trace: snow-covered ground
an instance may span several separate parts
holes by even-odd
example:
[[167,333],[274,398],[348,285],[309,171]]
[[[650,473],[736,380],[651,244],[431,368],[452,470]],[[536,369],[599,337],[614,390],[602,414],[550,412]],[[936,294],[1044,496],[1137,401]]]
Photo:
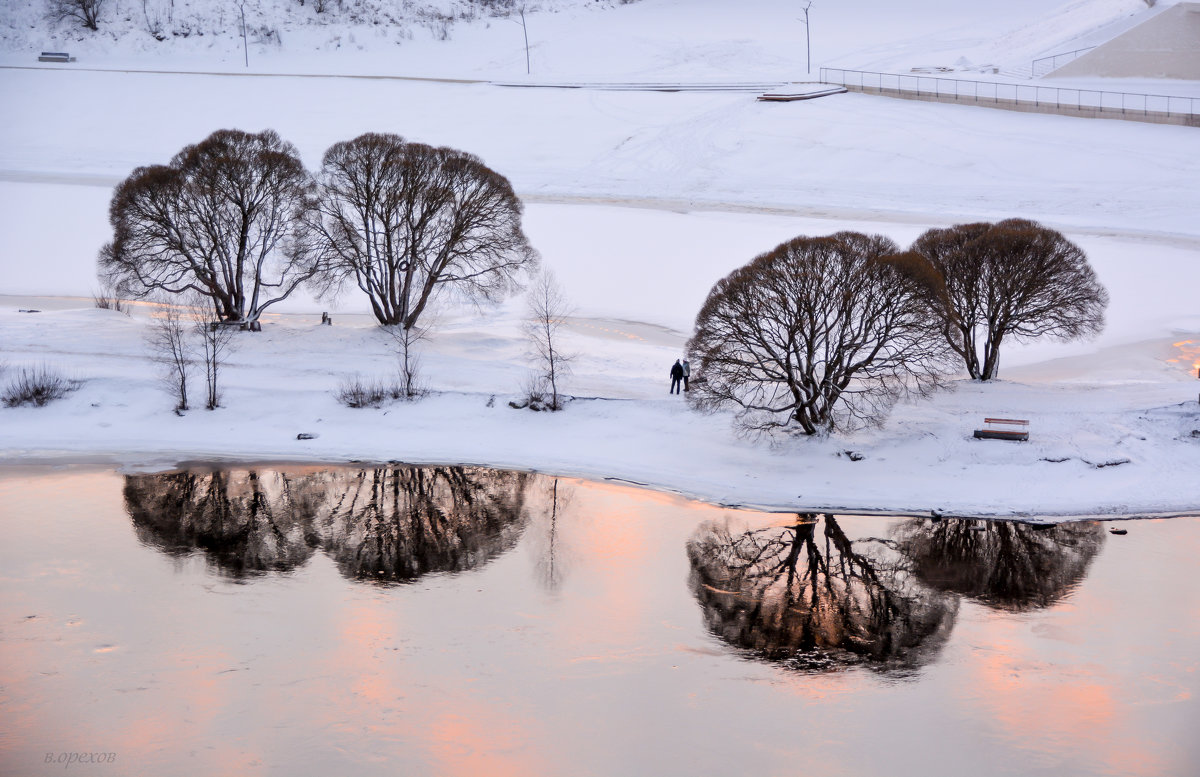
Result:
[[[1200,511],[1200,380],[1200,182],[1200,133],[1191,128],[1022,114],[850,94],[793,104],[757,104],[752,94],[656,93],[508,89],[490,85],[337,78],[193,75],[49,70],[0,69],[0,96],[10,120],[0,124],[0,355],[11,366],[44,362],[85,381],[81,389],[48,408],[0,409],[0,459],[8,463],[96,454],[135,467],[191,458],[467,462],[627,480],[723,502],[769,506],[1010,515],[1146,514]],[[469,150],[510,178],[527,203],[526,230],[578,309],[567,339],[579,356],[566,390],[579,398],[563,414],[535,414],[506,407],[526,382],[520,299],[485,311],[447,306],[422,357],[431,395],[419,403],[353,411],[336,403],[332,392],[348,374],[387,379],[395,367],[384,340],[353,295],[334,302],[290,299],[257,335],[241,335],[225,376],[225,408],[175,417],[144,344],[148,308],[136,306],[132,317],[90,308],[96,250],[109,238],[105,214],[112,186],[137,165],[165,162],[180,147],[224,126],[277,129],[314,168],[328,145],[372,129]],[[666,392],[666,375],[712,282],[786,238],[848,229],[888,234],[904,246],[930,226],[1014,216],[1034,218],[1063,230],[1084,248],[1112,297],[1107,330],[1096,342],[1007,347],[999,383],[959,382],[952,391],[899,406],[881,430],[772,444],[736,437],[726,416],[699,416]],[[797,80],[803,36],[793,3],[646,0],[599,10],[573,8],[531,16],[535,74],[560,77]],[[953,15],[933,1],[897,6],[865,1],[814,7],[814,63],[875,67],[942,63],[951,54],[986,63],[1000,22],[1021,59],[1051,38],[1102,28],[1146,8],[1142,0],[1079,0],[1050,10],[1036,2],[962,3]],[[494,78],[524,75],[520,30],[507,20],[481,19],[455,26],[449,42],[414,38],[388,51],[391,73]],[[176,47],[169,55],[123,38],[76,64],[230,70],[236,50]],[[260,52],[267,72],[378,72],[382,49],[367,46],[355,57],[321,44],[307,55],[291,34],[279,50]],[[1033,439],[1025,444],[973,441],[971,433],[988,414],[1031,419]],[[29,53],[9,40],[0,60],[25,63]],[[1049,30],[1036,21],[1055,14],[1074,24]],[[316,326],[320,310],[334,311],[335,327]]]

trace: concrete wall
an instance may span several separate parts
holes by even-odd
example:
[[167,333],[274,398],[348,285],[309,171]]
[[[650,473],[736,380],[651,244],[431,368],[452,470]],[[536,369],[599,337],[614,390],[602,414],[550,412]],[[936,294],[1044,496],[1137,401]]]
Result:
[[1181,3],[1163,10],[1136,27],[1083,55],[1048,74],[1047,78],[1068,77],[1162,78],[1200,80],[1200,3]]

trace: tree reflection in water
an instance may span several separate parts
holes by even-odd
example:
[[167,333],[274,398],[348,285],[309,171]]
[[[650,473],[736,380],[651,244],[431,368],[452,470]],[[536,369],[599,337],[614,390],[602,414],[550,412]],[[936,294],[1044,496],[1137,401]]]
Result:
[[881,670],[902,672],[920,666],[934,655],[947,638],[957,611],[957,599],[921,586],[905,568],[904,560],[881,543],[850,540],[832,515],[801,514],[796,525],[739,530],[711,523],[703,525],[688,544],[693,592],[702,606],[709,630],[728,643],[804,671],[828,671],[859,663]]
[[346,469],[293,474],[269,470],[193,470],[162,474],[126,476],[125,501],[140,540],[173,555],[185,555],[199,548],[220,571],[236,577],[270,571],[288,571],[302,564],[319,548],[328,554],[346,577],[384,582],[408,581],[430,572],[454,572],[477,568],[517,543],[525,524],[523,505],[526,474],[467,467],[414,467],[397,465],[368,469]]
[[945,518],[934,520],[914,520],[898,525],[892,534],[898,550],[911,561],[913,571],[926,584],[939,590],[961,594],[995,608],[1016,611],[1047,607],[1067,595],[1086,574],[1088,566],[1103,544],[1105,536],[1101,524],[1094,522],[1075,522],[1052,525],[1039,525],[1011,522]]
[[246,470],[191,470],[161,474],[126,476],[124,493],[126,507],[140,541],[174,556],[184,556],[200,548],[215,567],[235,577],[270,571],[288,571],[305,563],[319,544],[312,527],[317,495],[282,472]]
[[334,479],[329,490],[339,496],[319,522],[325,549],[348,578],[388,581],[410,580],[432,572],[455,572],[477,568],[515,545],[524,528],[523,500],[526,474],[480,468],[395,466],[353,473]]

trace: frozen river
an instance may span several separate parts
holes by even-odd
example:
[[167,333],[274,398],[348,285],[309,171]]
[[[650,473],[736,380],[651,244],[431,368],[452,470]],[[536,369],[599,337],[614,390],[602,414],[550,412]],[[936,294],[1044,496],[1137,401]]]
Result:
[[166,473],[127,474],[91,467],[0,469],[0,773],[60,774],[73,753],[85,754],[70,774],[704,775],[759,774],[1191,774],[1200,764],[1200,588],[1195,577],[1200,518],[1046,525],[973,521],[758,513],[717,507],[623,486],[475,468],[360,466],[193,467]]

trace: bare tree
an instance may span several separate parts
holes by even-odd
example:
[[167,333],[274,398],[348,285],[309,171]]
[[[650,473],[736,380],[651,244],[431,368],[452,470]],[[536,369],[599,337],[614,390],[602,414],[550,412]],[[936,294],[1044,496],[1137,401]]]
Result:
[[352,279],[367,296],[377,320],[384,325],[414,326],[438,291],[449,290],[476,301],[497,299],[515,288],[518,273],[536,262],[536,256],[521,228],[522,205],[506,179],[466,152],[407,142],[398,135],[369,133],[331,147],[325,155],[320,176],[320,208],[312,227],[319,233],[330,264],[323,277],[331,290]]
[[997,376],[1001,343],[1008,338],[1019,341],[1045,336],[1065,340],[1095,335],[1102,330],[1108,295],[1095,276],[1083,251],[1059,233],[1032,221],[1011,219],[999,222],[966,224],[926,231],[914,244],[912,249],[927,258],[942,275],[942,287],[929,300],[941,320],[944,339],[964,363],[972,379],[991,380]]
[[550,393],[549,410],[562,410],[558,391],[559,381],[569,373],[573,355],[562,351],[560,329],[573,311],[551,271],[545,268],[536,278],[527,292],[529,318],[526,323],[526,336],[532,348],[533,358],[539,381]]
[[147,342],[154,357],[164,368],[164,383],[171,395],[176,401],[175,410],[180,411],[188,410],[188,381],[192,364],[192,347],[188,339],[194,327],[189,327],[180,308],[169,302],[164,302],[152,321],[151,328],[147,336]]
[[106,0],[48,0],[48,14],[53,20],[58,21],[66,19],[76,19],[86,28],[94,31],[98,30],[98,22]]
[[398,325],[385,328],[393,342],[398,362],[398,381],[393,392],[393,398],[413,401],[426,393],[420,377],[421,360],[415,349],[418,343],[426,339],[428,332],[427,328],[416,326],[406,328]]
[[220,393],[218,385],[219,374],[224,365],[226,357],[232,348],[232,339],[236,331],[232,326],[213,317],[210,312],[203,304],[203,300],[193,297],[190,306],[193,332],[199,344],[200,353],[204,364],[206,386],[205,409],[213,410],[220,406]]
[[304,215],[314,207],[315,187],[295,148],[270,130],[252,134],[236,130],[218,130],[203,141],[180,151],[167,166],[140,167],[116,188],[109,210],[114,239],[100,251],[100,274],[125,294],[142,297],[160,291],[170,293],[196,292],[208,298],[219,320],[257,328],[260,314],[271,305],[282,300],[321,270]]
[[740,426],[752,432],[792,428],[812,435],[823,429],[880,422],[897,397],[910,393],[924,394],[938,385],[946,365],[948,349],[937,335],[936,320],[925,303],[924,288],[937,280],[927,262],[913,254],[897,255],[897,246],[886,237],[844,232],[821,238],[798,237],[764,254],[717,283],[697,317],[695,330],[686,350],[699,367],[688,400],[701,410],[736,407]]

